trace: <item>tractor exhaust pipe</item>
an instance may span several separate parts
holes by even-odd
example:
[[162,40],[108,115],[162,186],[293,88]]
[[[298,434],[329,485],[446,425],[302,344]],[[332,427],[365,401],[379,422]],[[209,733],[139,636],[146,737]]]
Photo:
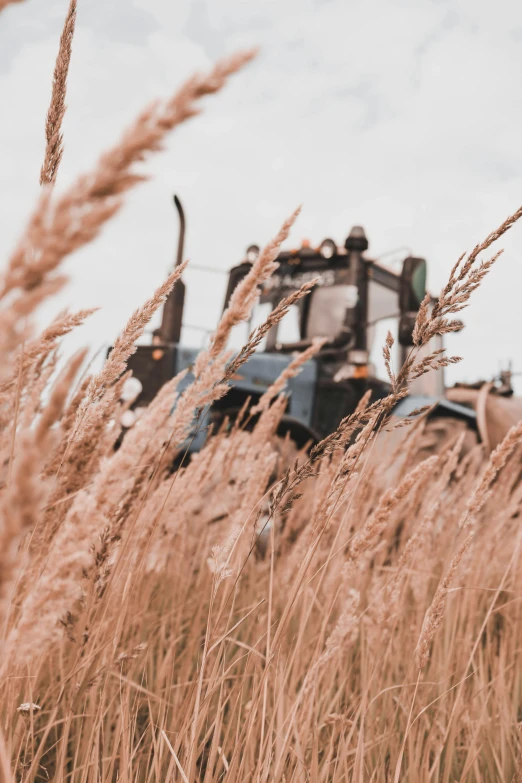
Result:
[[183,260],[184,243],[186,223],[184,211],[180,200],[177,195],[173,195],[174,203],[177,210],[179,216],[180,226],[178,243],[176,263],[176,267],[180,266]]
[[[175,344],[180,342],[182,326],[185,294],[185,285],[180,278],[170,293],[165,302],[163,308],[161,327],[159,331],[162,343],[167,344]],[[177,195],[174,195],[174,203],[178,213],[180,224],[175,268],[179,266],[183,260],[184,245],[186,221],[182,205]]]

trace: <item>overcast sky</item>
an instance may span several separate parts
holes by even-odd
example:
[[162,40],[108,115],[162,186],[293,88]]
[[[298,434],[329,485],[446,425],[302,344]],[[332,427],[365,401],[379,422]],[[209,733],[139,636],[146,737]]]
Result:
[[[130,313],[163,280],[174,259],[177,229],[171,194],[177,193],[184,203],[188,222],[186,254],[193,262],[224,270],[240,261],[247,244],[266,242],[300,202],[305,207],[292,236],[295,243],[332,236],[341,244],[353,224],[364,224],[374,257],[401,246],[429,259],[429,286],[434,293],[442,286],[455,259],[497,225],[522,202],[522,3],[509,0],[213,0],[80,0],[70,75],[64,158],[59,179],[59,188],[90,167],[104,148],[115,142],[128,121],[153,97],[170,95],[192,71],[208,68],[217,57],[244,47],[260,46],[260,57],[221,93],[206,100],[203,113],[171,136],[166,151],[148,162],[151,180],[131,193],[123,210],[97,241],[73,256],[67,264],[71,282],[55,304],[40,315],[44,321],[65,304],[73,309],[96,305],[102,308],[70,343],[96,347],[111,341]],[[7,258],[36,200],[43,149],[43,129],[59,35],[69,0],[25,0],[0,14],[0,177],[1,183],[0,258]],[[449,349],[466,357],[448,379],[488,378],[510,359],[522,373],[522,224],[504,238],[505,253],[464,314],[467,329],[449,342]],[[187,323],[212,327],[221,309],[224,277],[192,271],[185,277],[188,289]],[[195,341],[196,332],[186,332],[185,339]]]

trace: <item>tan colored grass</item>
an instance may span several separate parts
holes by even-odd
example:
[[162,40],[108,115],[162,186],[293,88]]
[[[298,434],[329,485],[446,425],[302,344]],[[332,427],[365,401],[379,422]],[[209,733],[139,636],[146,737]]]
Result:
[[19,2],[22,2],[22,0],[0,0],[0,12],[4,9],[11,4]]
[[52,185],[55,181],[63,153],[63,136],[61,130],[62,124],[66,109],[66,93],[67,81],[72,49],[72,42],[74,34],[76,18],[76,0],[70,0],[67,14],[60,40],[60,44],[54,71],[51,101],[46,120],[46,146],[45,155],[40,174],[40,185]]
[[297,354],[262,396],[259,401],[251,410],[251,414],[256,414],[268,409],[273,399],[276,397],[286,388],[288,381],[297,376],[304,364],[315,356],[325,344],[326,339],[320,338],[315,338],[310,346],[301,352]]
[[159,150],[166,135],[176,127],[199,112],[197,103],[206,95],[214,93],[221,89],[229,78],[253,58],[254,52],[245,52],[222,60],[206,75],[193,77],[169,100],[154,103],[142,112],[114,148],[104,154],[92,172],[82,176],[53,202],[47,189],[41,196],[19,245],[9,260],[1,291],[2,297],[14,288],[31,289],[53,272],[66,256],[96,237],[105,222],[121,208],[123,194],[143,179],[145,175],[134,172],[133,166],[146,158],[148,154]]
[[[55,273],[64,258],[96,237],[105,223],[121,209],[124,194],[146,177],[135,170],[135,166],[153,152],[160,150],[165,136],[176,127],[198,113],[198,104],[204,96],[215,93],[224,87],[229,77],[246,65],[254,56],[256,52],[248,51],[231,56],[218,62],[208,74],[189,79],[172,98],[162,102],[157,101],[142,112],[114,148],[103,154],[93,171],[81,176],[60,196],[54,198],[50,186],[44,188],[22,236],[10,258],[0,281],[0,302],[4,303],[0,313],[0,349],[6,357],[22,343],[21,322],[44,300],[63,286],[66,278]],[[53,96],[51,108],[53,131],[59,134],[59,118],[62,113],[60,100],[65,88],[65,56],[64,54],[57,96]],[[51,141],[53,147],[51,169],[56,169],[57,153],[55,142]],[[66,23],[66,41],[70,40],[71,24]]]
[[[273,438],[286,403],[280,390],[318,346],[295,358],[264,399],[254,428],[248,408],[234,426],[213,431],[200,452],[173,471],[172,458],[198,412],[227,392],[232,376],[291,305],[310,291],[310,283],[284,301],[234,358],[225,348],[231,326],[247,318],[293,221],[287,221],[247,276],[196,365],[194,382],[179,395],[180,376],[167,383],[118,451],[113,450],[126,362],[142,329],[175,280],[173,275],[129,321],[101,372],[73,383],[83,356],[74,356],[48,392],[61,338],[87,315],[62,316],[38,337],[28,320],[35,304],[62,284],[52,275],[66,253],[94,237],[104,221],[119,208],[122,195],[137,180],[132,163],[159,145],[164,132],[194,113],[197,99],[219,88],[251,55],[243,55],[218,65],[210,75],[191,80],[171,102],[145,111],[119,146],[103,157],[99,168],[54,202],[47,187],[3,283],[12,296],[0,314],[0,339],[11,359],[3,366],[0,435],[3,472],[0,487],[0,773],[5,781],[80,783],[194,781],[314,781],[320,783],[358,781],[511,781],[520,776],[522,695],[521,430],[517,424],[488,460],[452,422],[446,440],[438,441],[437,422],[425,417],[396,430],[392,410],[415,376],[455,360],[437,352],[420,358],[429,337],[460,329],[455,318],[492,266],[478,257],[522,215],[520,209],[456,265],[433,313],[425,303],[416,322],[415,345],[402,368],[390,376],[392,391],[384,400],[365,399],[337,430],[306,454]],[[71,233],[66,231],[83,207],[88,218]],[[24,254],[38,250],[35,264]],[[384,348],[388,364],[392,340]]]
[[[44,559],[24,544],[10,592],[0,714],[13,773],[37,781],[42,767],[52,777],[74,768],[73,777],[90,781],[128,775],[138,780],[163,781],[182,769],[189,780],[219,781],[225,769],[230,780],[299,778],[315,765],[319,780],[363,779],[361,769],[383,781],[395,767],[421,781],[438,778],[479,780],[514,775],[519,756],[517,713],[522,695],[519,689],[521,571],[510,544],[522,502],[516,471],[503,484],[500,479],[513,464],[511,451],[476,516],[474,545],[457,547],[458,514],[451,525],[440,521],[472,496],[474,484],[460,468],[462,437],[440,464],[421,461],[422,429],[418,427],[398,456],[384,444],[408,431],[374,434],[387,406],[360,406],[366,432],[346,451],[348,426],[314,470],[287,473],[264,433],[236,431],[214,436],[200,454],[174,475],[153,475],[165,436],[154,439],[154,431],[167,433],[175,386],[170,383],[151,410],[147,427],[133,431],[121,451],[96,463],[66,506],[66,514],[47,519],[56,528]],[[265,559],[256,556],[255,529],[274,464],[287,491],[276,515]],[[397,490],[387,484],[403,460],[409,465]],[[422,560],[411,558],[410,536],[422,538]],[[17,707],[35,701],[42,709],[21,720]],[[40,469],[27,463],[23,473],[38,489]],[[61,493],[78,486],[76,473],[67,472]],[[385,596],[394,623],[379,616]],[[90,434],[92,447],[104,437],[104,426]],[[284,410],[274,402],[262,415],[277,416]],[[33,514],[47,501],[34,497]],[[360,568],[344,568],[355,556]],[[417,684],[416,659],[424,667]],[[392,581],[401,573],[400,590]],[[16,450],[27,448],[20,438]]]

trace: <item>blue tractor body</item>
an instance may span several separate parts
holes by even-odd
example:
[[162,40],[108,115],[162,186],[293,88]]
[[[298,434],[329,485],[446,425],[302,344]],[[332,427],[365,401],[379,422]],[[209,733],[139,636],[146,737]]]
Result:
[[[286,391],[288,404],[278,434],[289,433],[298,445],[320,440],[334,431],[342,419],[354,412],[362,396],[369,390],[373,401],[388,394],[391,388],[385,372],[376,367],[375,345],[382,360],[382,337],[377,337],[376,328],[380,323],[395,334],[396,366],[401,366],[412,346],[412,333],[418,309],[425,295],[426,265],[425,259],[409,256],[405,259],[400,274],[367,257],[368,241],[362,227],[354,227],[341,248],[328,238],[315,249],[306,243],[296,250],[279,252],[279,267],[259,292],[259,309],[265,308],[258,324],[286,297],[307,282],[315,281],[311,292],[292,306],[292,312],[268,331],[263,348],[252,355],[230,380],[230,391],[207,411],[184,446],[191,451],[200,449],[205,440],[209,424],[219,425],[226,420],[232,422],[249,398],[254,405],[296,355],[320,336],[326,341],[319,353],[302,367],[300,373],[289,381]],[[181,392],[194,381],[191,371],[200,350],[182,345],[181,335],[185,286],[180,280],[165,302],[161,328],[156,330],[152,345],[140,345],[128,364],[143,388],[134,404],[136,408],[148,405],[164,383],[183,370],[189,370],[178,387]],[[412,396],[396,407],[396,415],[403,416],[424,405],[434,405],[432,414],[464,419],[470,427],[477,428],[474,410],[445,400],[442,372],[438,370],[433,385],[412,390]],[[228,306],[232,293],[250,271],[259,251],[258,246],[250,246],[243,262],[230,270],[224,308]],[[175,199],[181,220],[180,242],[176,262],[181,262],[184,231],[184,216],[179,200]],[[292,338],[283,327],[288,318],[293,326]]]

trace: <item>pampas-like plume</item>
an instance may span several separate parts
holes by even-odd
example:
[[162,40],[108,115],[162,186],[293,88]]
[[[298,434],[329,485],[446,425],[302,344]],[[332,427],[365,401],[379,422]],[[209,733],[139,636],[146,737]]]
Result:
[[185,370],[165,384],[132,429],[128,431],[119,449],[103,467],[104,478],[100,485],[98,505],[108,513],[115,508],[118,501],[135,483],[136,466],[148,467],[148,474],[153,473],[153,458],[167,437],[167,420],[175,402],[178,384],[187,375]]
[[[254,352],[257,346],[270,329],[281,321],[290,306],[309,293],[314,282],[303,285],[300,289],[281,301],[268,317],[266,321],[254,330],[237,356],[227,365],[231,357],[230,353],[225,352],[202,368],[201,373],[189,387],[182,394],[171,417],[169,443],[164,462],[166,464],[176,448],[187,435],[196,410],[200,411],[225,395],[230,388],[227,383]],[[208,362],[208,353],[205,351],[205,357]]]
[[446,602],[447,594],[463,556],[469,547],[474,537],[474,533],[470,533],[463,542],[450,564],[448,571],[438,586],[431,604],[425,616],[421,633],[415,652],[415,660],[418,667],[423,668],[428,661],[430,647],[437,630],[443,619]]
[[464,265],[460,269],[460,265],[464,257],[464,253],[458,260],[451,271],[450,277],[442,293],[437,306],[437,311],[439,311],[447,304],[447,297],[457,282],[462,282],[470,271],[476,259],[480,253],[487,249],[513,226],[522,216],[522,206],[511,215],[506,218],[501,225],[487,236],[485,240],[475,246]]
[[158,288],[150,299],[133,313],[122,332],[115,341],[113,348],[101,372],[93,379],[89,395],[93,398],[97,396],[101,389],[112,383],[124,372],[129,358],[136,350],[136,340],[140,337],[156,311],[165,300],[172,289],[183,273],[187,265],[186,260],[176,268]]
[[309,294],[317,281],[315,279],[302,285],[301,288],[293,292],[288,296],[281,300],[271,313],[264,323],[254,329],[247,341],[238,354],[228,366],[224,380],[229,380],[248,359],[252,355],[273,326],[280,322],[287,313],[292,305],[296,304],[301,298]]
[[82,176],[53,203],[48,188],[44,190],[22,238],[10,259],[0,290],[0,299],[16,286],[26,290],[38,285],[72,252],[95,238],[103,226],[121,207],[123,194],[146,177],[133,171],[133,166],[146,158],[149,153],[160,150],[165,136],[177,126],[198,113],[197,103],[206,95],[214,93],[223,88],[228,78],[253,59],[255,52],[250,50],[219,61],[208,74],[190,78],[173,97],[165,102],[156,102],[144,110],[122,137],[119,143],[101,157],[93,172]]
[[320,673],[337,653],[347,644],[354,641],[358,632],[358,628],[359,622],[357,614],[360,603],[360,592],[354,589],[350,589],[346,598],[344,606],[337,622],[332,632],[328,638],[323,652],[319,658],[315,663],[308,671],[302,686],[300,694],[301,699],[309,692]]
[[[60,484],[67,488],[67,493],[77,491],[87,480],[88,476],[87,465],[91,465],[95,470],[101,456],[102,438],[118,404],[125,381],[130,373],[121,376],[99,399],[87,405],[84,404],[92,381],[91,380],[76,412],[74,424],[70,429],[70,433],[68,438],[60,471]],[[73,414],[68,408],[66,416]],[[54,492],[58,491],[59,487],[55,484]],[[73,400],[79,396],[75,395]]]
[[65,103],[68,71],[71,57],[72,40],[74,35],[76,16],[76,0],[70,0],[69,8],[60,40],[58,56],[55,65],[51,100],[46,120],[46,147],[45,156],[40,175],[40,185],[49,185],[55,182],[58,169],[63,153],[63,139],[61,128],[66,109]]
[[14,299],[0,314],[0,354],[3,358],[3,362],[0,368],[0,380],[10,376],[12,368],[9,355],[22,343],[27,339],[30,333],[30,327],[26,319],[45,299],[57,293],[65,284],[67,279],[63,274],[47,280],[37,287],[23,293]]
[[323,531],[330,521],[335,511],[345,498],[346,487],[363,452],[374,436],[374,432],[380,413],[379,409],[370,416],[365,425],[358,434],[354,443],[347,449],[340,462],[335,475],[331,483],[329,491],[313,525],[314,532]]
[[54,385],[50,398],[37,424],[35,432],[35,442],[40,445],[54,422],[58,421],[64,408],[70,389],[87,354],[87,349],[80,349],[70,360],[68,364]]
[[[109,423],[119,400],[122,388],[127,376],[123,375],[100,399],[83,409],[83,413],[79,415],[83,400],[75,416],[75,422],[66,441],[63,437],[51,460],[55,475],[52,491],[42,524],[32,540],[40,553],[44,553],[46,548],[55,536],[56,532],[67,515],[73,499],[79,491],[88,485],[98,470],[106,441],[105,437]],[[49,475],[50,467],[45,470]]]
[[326,342],[326,338],[317,338],[313,340],[312,345],[302,352],[298,354],[282,372],[261,397],[258,403],[251,409],[251,414],[254,415],[267,409],[274,398],[280,394],[284,389],[288,381],[298,375],[303,365],[317,354]]
[[[212,338],[208,352],[208,359],[213,360],[222,352],[225,347],[232,328],[248,318],[259,297],[261,287],[278,267],[276,260],[282,243],[286,240],[294,223],[301,211],[300,206],[283,224],[277,235],[263,248],[249,272],[237,286],[234,290],[227,308],[222,317]],[[200,365],[207,360],[204,351]]]
[[406,577],[407,568],[409,569],[425,538],[431,531],[444,498],[444,493],[457,466],[465,436],[463,432],[450,451],[442,469],[441,475],[436,484],[432,502],[420,524],[409,539],[399,559],[396,572],[385,588],[383,600],[379,612],[379,623],[389,622],[398,602],[400,591]]
[[488,499],[491,494],[491,487],[500,470],[505,466],[508,460],[522,440],[522,420],[511,427],[504,439],[491,454],[485,469],[472,495],[467,504],[467,506],[459,525],[459,529],[468,526],[472,526],[477,515]]
[[[231,353],[223,351],[232,327],[244,320],[248,319],[259,295],[260,286],[266,281],[276,267],[275,263],[281,243],[285,240],[294,221],[299,213],[299,208],[285,222],[276,236],[261,252],[256,262],[235,290],[229,305],[223,314],[212,339],[209,349],[201,352],[196,361],[194,369],[195,381],[181,394],[171,419],[171,433],[169,439],[169,446],[164,455],[166,465],[173,452],[185,438],[193,421],[195,411],[205,408],[225,395],[229,388],[227,382],[252,354],[264,335],[283,318],[290,306],[309,292],[311,283],[306,285],[282,301],[270,314],[264,323],[251,334],[246,344],[230,363]],[[235,296],[239,289],[241,295]]]
[[237,498],[239,506],[231,516],[227,538],[224,544],[213,547],[211,554],[215,567],[213,571],[217,579],[214,588],[214,596],[219,584],[223,579],[223,572],[228,571],[240,537],[248,525],[250,517],[258,500],[266,489],[267,482],[277,460],[277,456],[269,443],[265,443],[256,456],[252,456],[249,475]]
[[6,664],[26,664],[44,651],[62,634],[59,622],[68,610],[73,609],[75,603],[81,596],[80,580],[83,570],[92,565],[93,557],[90,551],[90,546],[107,522],[97,509],[96,498],[96,486],[91,494],[82,490],[76,497],[47,557],[44,571],[39,581],[39,586],[28,593],[22,605],[19,620],[7,638],[4,659]]
[[8,597],[18,559],[18,550],[21,539],[29,529],[35,528],[40,519],[42,503],[47,493],[47,488],[41,480],[39,474],[47,455],[51,427],[60,417],[70,387],[85,356],[84,352],[80,351],[71,359],[54,386],[48,403],[34,431],[28,430],[23,433],[9,484],[2,498],[0,509],[0,628],[6,619]]
[[34,443],[34,439],[26,434],[20,438],[20,455],[15,464],[8,487],[4,492],[0,509],[0,627],[4,626],[7,616],[10,590],[13,583],[13,577],[18,559],[18,550],[21,540],[25,533],[37,524],[45,492],[38,475],[42,460],[42,450]]
[[477,289],[488,272],[499,257],[502,251],[498,252],[489,260],[474,266],[478,256],[512,227],[522,216],[522,206],[517,211],[510,216],[494,231],[475,247],[463,264],[464,254],[458,259],[450,273],[450,277],[430,315],[429,312],[430,295],[427,294],[419,310],[413,334],[413,339],[415,346],[419,347],[426,344],[434,335],[447,333],[460,330],[463,323],[457,319],[450,320],[446,316],[458,313],[466,307],[473,292]]
[[16,361],[10,377],[0,385],[0,395],[16,384],[20,372],[24,375],[36,359],[43,355],[47,355],[54,349],[58,340],[82,324],[92,314],[97,311],[97,307],[83,310],[73,314],[61,313],[49,326],[45,328],[39,336],[31,341],[27,342],[24,346],[23,354]]
[[408,494],[414,485],[425,477],[431,474],[438,460],[438,456],[432,456],[422,462],[404,478],[395,490],[387,490],[382,497],[377,508],[362,529],[354,536],[349,549],[349,562],[353,563],[376,542],[386,527],[392,513],[397,506]]
[[316,473],[315,465],[323,458],[345,448],[353,434],[362,427],[354,444],[348,448],[341,461],[331,486],[318,514],[314,530],[323,529],[328,523],[333,512],[343,497],[346,485],[352,471],[364,449],[372,437],[374,429],[379,421],[385,424],[394,405],[408,394],[408,389],[402,389],[368,405],[369,395],[364,397],[354,413],[342,419],[336,430],[311,449],[309,459],[301,465],[296,465],[293,469],[288,469],[273,497],[273,511],[280,506],[287,497],[296,490],[298,486]]
[[[56,348],[46,356],[39,357],[27,375],[27,379],[25,383],[25,389],[21,388],[23,381],[17,389],[12,391],[15,397],[15,402],[12,407],[16,412],[16,398],[20,389],[18,404],[20,411],[20,417],[15,414],[13,426],[17,426],[20,418],[22,427],[29,429],[37,415],[40,413],[42,406],[42,398],[56,369],[58,361],[58,349]],[[12,410],[7,411],[12,415]]]
[[281,419],[285,412],[287,400],[285,395],[281,395],[269,408],[263,410],[254,430],[252,436],[252,443],[254,448],[258,448],[271,439],[275,434]]
[[19,2],[22,2],[22,0],[0,0],[0,12],[5,9],[5,8],[11,4]]
[[396,383],[396,379],[391,367],[391,349],[393,346],[395,341],[390,331],[388,331],[383,349],[383,355],[386,371],[391,385],[393,390],[395,390]]
[[78,427],[73,437],[79,438],[82,431],[81,421],[89,405],[100,398],[104,390],[113,384],[124,372],[129,358],[136,350],[136,340],[140,337],[156,311],[165,300],[171,290],[186,268],[187,261],[175,268],[175,269],[147,302],[133,313],[122,332],[118,337],[101,371],[95,376],[91,380],[84,399],[78,411]]
[[44,475],[47,477],[55,475],[59,470],[67,448],[68,442],[68,437],[75,423],[78,410],[84,398],[91,379],[91,377],[87,375],[81,382],[64,411],[60,421],[60,430],[61,438],[51,454],[44,470]]

